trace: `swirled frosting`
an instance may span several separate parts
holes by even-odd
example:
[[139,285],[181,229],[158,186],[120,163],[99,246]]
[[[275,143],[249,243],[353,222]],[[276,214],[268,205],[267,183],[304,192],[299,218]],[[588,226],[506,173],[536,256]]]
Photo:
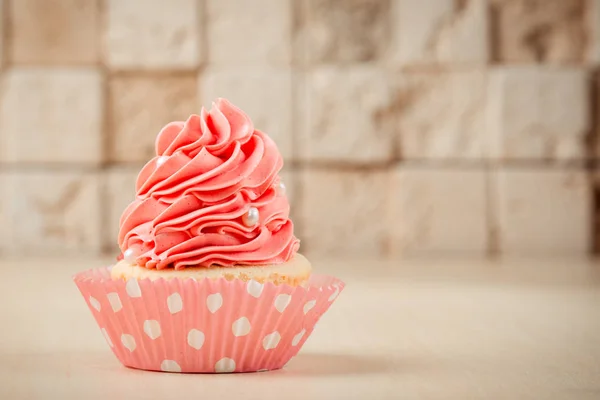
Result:
[[[276,264],[288,261],[298,250],[299,242],[293,233],[293,224],[289,217],[289,205],[287,197],[279,189],[279,172],[283,165],[283,160],[274,142],[264,133],[255,129],[249,117],[226,100],[219,98],[208,112],[203,108],[200,115],[191,115],[186,122],[171,122],[161,130],[156,140],[156,156],[145,165],[138,176],[136,184],[136,198],[121,215],[118,240],[122,255],[141,266],[160,269],[171,267],[179,269],[189,266],[197,267]],[[258,223],[251,225],[244,218],[252,206],[258,210]]]

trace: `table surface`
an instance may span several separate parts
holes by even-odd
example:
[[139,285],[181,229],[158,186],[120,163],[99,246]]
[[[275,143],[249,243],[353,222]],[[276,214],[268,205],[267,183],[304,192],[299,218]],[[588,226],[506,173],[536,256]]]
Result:
[[600,399],[600,262],[585,259],[488,261],[466,260],[418,260],[395,262],[351,261],[316,261],[316,271],[334,274],[346,281],[347,286],[298,355],[283,370],[261,373],[218,375],[168,374],[133,370],[123,367],[111,353],[71,278],[76,271],[106,264],[106,260],[0,261],[0,268],[4,278],[0,282],[0,399],[129,399],[202,398],[271,399]]

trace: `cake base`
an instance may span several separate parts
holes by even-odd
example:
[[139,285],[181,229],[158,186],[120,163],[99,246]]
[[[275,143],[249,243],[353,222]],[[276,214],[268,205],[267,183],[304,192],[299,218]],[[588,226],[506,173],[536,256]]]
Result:
[[111,278],[115,280],[142,279],[154,280],[159,279],[193,279],[200,280],[206,278],[216,279],[223,278],[230,280],[239,279],[243,281],[253,280],[261,283],[270,282],[277,284],[286,284],[292,286],[298,286],[308,281],[312,268],[310,262],[303,256],[297,253],[292,259],[285,263],[274,265],[244,265],[229,267],[190,267],[180,270],[175,270],[171,268],[159,270],[142,267],[122,260],[111,268]]

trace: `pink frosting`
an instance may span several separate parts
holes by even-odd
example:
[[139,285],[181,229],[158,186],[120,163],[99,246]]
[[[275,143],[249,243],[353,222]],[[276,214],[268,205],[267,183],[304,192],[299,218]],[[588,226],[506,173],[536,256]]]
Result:
[[[138,176],[136,185],[137,197],[124,211],[120,220],[119,245],[123,254],[131,253],[137,264],[150,268],[162,269],[169,267],[179,269],[189,266],[227,266],[283,263],[291,258],[299,249],[299,242],[293,233],[293,224],[289,217],[289,205],[287,197],[277,189],[279,182],[278,173],[283,165],[283,160],[274,142],[264,133],[254,129],[252,122],[247,115],[224,99],[218,99],[209,111],[202,109],[200,116],[192,114],[186,122],[172,122],[162,129],[156,140],[156,156],[144,166]],[[243,224],[243,216],[254,206],[259,212],[259,223],[250,227]]]

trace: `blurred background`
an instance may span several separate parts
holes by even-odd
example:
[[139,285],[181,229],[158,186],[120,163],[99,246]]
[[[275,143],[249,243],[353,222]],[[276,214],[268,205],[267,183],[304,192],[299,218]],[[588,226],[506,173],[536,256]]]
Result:
[[600,0],[83,0],[3,0],[0,105],[0,211],[2,256],[86,254],[117,254],[118,217],[134,196],[134,180],[140,168],[153,156],[153,141],[163,125],[173,120],[184,120],[217,97],[226,97],[246,111],[257,127],[274,137],[286,161],[283,174],[303,252],[320,255],[380,258],[456,254],[473,256],[555,254],[586,255],[598,248],[598,180],[599,140]]

